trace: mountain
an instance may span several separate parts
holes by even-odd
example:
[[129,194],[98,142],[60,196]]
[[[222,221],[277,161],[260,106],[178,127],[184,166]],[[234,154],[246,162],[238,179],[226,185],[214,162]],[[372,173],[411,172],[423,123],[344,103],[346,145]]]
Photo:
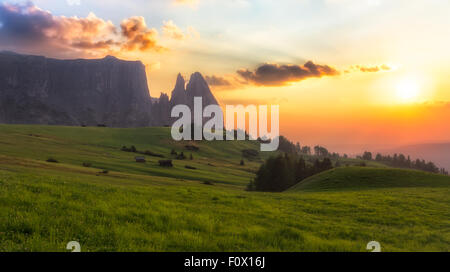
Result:
[[[159,99],[153,105],[153,115],[158,117],[154,119],[159,121],[155,125],[162,126],[170,125],[176,118],[171,118],[170,116],[172,107],[181,104],[188,105],[191,110],[191,114],[193,115],[194,97],[202,97],[202,103],[203,109],[209,105],[220,105],[212,93],[206,81],[199,72],[194,72],[191,76],[187,85],[182,75],[178,74],[175,86],[172,91],[170,100],[167,101],[168,95],[163,93]],[[203,118],[205,123],[208,118]]]
[[170,115],[171,106],[170,104],[168,95],[162,92],[160,96],[157,100],[157,101],[152,104],[152,115],[154,122],[155,125],[160,126],[167,126],[171,124]]
[[192,106],[193,104],[194,97],[201,97],[203,98],[202,103],[203,108],[209,105],[213,104],[218,105],[217,101],[211,92],[209,87],[207,83],[203,77],[200,73],[196,72],[191,75],[189,82],[186,87],[186,91],[188,102],[188,104]]
[[7,53],[0,53],[0,123],[7,123],[46,124],[61,125],[95,125],[102,124],[123,127],[148,126],[151,121],[150,109],[151,103],[144,66],[140,61],[123,61],[111,56],[100,59],[90,59],[62,60],[47,58],[40,56],[23,55]]
[[170,103],[171,105],[186,104],[188,103],[188,99],[185,88],[185,81],[181,74],[178,74],[175,87],[174,88],[171,94],[171,98]]
[[129,127],[162,126],[171,124],[170,112],[173,105],[182,104],[193,105],[193,96],[201,96],[205,99],[203,105],[218,104],[201,74],[197,72],[192,75],[186,90],[184,78],[178,75],[171,99],[165,94],[161,94],[159,99],[151,98],[148,87],[145,66],[139,61],[124,61],[111,56],[100,59],[85,59],[63,60],[47,58],[42,56],[24,55],[3,51],[0,55],[0,123],[15,124],[44,124],[78,126],[82,125],[95,126],[100,124],[115,127]]

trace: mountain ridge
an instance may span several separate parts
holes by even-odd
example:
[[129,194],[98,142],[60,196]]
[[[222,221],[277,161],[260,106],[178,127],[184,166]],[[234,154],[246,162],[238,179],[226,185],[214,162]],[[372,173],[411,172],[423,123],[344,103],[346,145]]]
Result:
[[[171,125],[170,111],[172,106],[182,103],[192,107],[192,94],[197,94],[205,98],[204,105],[213,103],[218,104],[202,75],[198,72],[194,73],[189,82],[194,88],[186,92],[184,79],[179,73],[174,90],[176,95],[170,98],[165,94],[161,94],[159,99],[151,98],[144,65],[140,60],[134,61],[122,60],[110,55],[100,59],[71,59],[63,60],[34,55],[24,55],[12,52],[0,52],[0,119],[0,123],[13,124],[48,124],[52,125],[87,126],[105,125],[115,127],[138,127]],[[181,98],[177,99],[177,93]]]

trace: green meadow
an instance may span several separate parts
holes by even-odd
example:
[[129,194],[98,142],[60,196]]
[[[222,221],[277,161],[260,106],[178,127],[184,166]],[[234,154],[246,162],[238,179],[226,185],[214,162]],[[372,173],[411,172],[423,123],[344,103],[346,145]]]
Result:
[[[283,193],[247,192],[245,188],[264,159],[273,154],[261,152],[258,158],[244,158],[245,165],[240,165],[243,149],[259,150],[259,143],[250,141],[175,142],[170,139],[170,128],[144,128],[122,129],[116,128],[21,125],[0,125],[0,251],[65,251],[68,241],[79,241],[82,251],[366,251],[367,242],[374,240],[380,242],[382,251],[450,251],[450,177],[410,170],[395,169],[369,162],[367,167],[357,167],[360,161],[348,159],[349,167],[341,167],[310,177]],[[135,163],[135,153],[121,151],[121,147],[132,145],[142,152],[148,150],[173,160],[174,168],[161,167],[157,162],[163,158],[144,155],[147,163]],[[179,153],[183,151],[188,159],[176,160],[170,155],[172,148]],[[186,150],[186,144],[198,146],[198,151]],[[57,163],[46,162],[50,158],[56,159]]]

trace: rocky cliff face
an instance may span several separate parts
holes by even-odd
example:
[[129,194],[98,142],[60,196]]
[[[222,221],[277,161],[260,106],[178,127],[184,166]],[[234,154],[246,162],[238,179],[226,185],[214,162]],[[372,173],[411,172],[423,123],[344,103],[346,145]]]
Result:
[[182,104],[187,105],[188,103],[188,97],[185,88],[185,81],[181,74],[178,74],[175,86],[171,94],[170,104],[173,106],[174,105]]
[[200,73],[196,72],[197,73],[192,74],[186,88],[186,91],[188,99],[188,103],[191,107],[191,109],[192,109],[194,97],[202,97],[202,100],[203,108],[207,106],[208,105],[214,104],[218,105],[217,101],[213,95],[207,83],[203,77]]
[[185,87],[185,81],[181,74],[178,75],[175,86],[171,94],[170,101],[166,101],[167,94],[162,94],[158,102],[153,104],[154,111],[159,113],[156,125],[170,125],[177,119],[169,117],[173,106],[181,104],[189,106],[193,117],[193,113],[194,97],[202,97],[202,102],[203,110],[207,105],[211,105],[213,104],[218,105],[218,103],[211,91],[206,81],[200,73],[197,72],[192,74],[188,83]]
[[103,124],[108,126],[123,127],[148,126],[151,124],[151,103],[144,66],[140,61],[123,61],[110,56],[102,59],[86,60],[63,60],[51,59],[39,56],[29,56],[3,52],[0,56],[0,123],[9,123],[72,125],[94,125]]
[[171,108],[168,95],[164,93],[162,93],[157,101],[153,103],[152,108],[152,115],[153,121],[154,119],[153,125],[160,126],[168,126],[171,124],[170,115]]
[[165,126],[172,124],[173,120],[169,115],[174,105],[183,104],[188,105],[193,112],[193,102],[194,96],[203,96],[203,106],[218,104],[205,81],[200,73],[193,73],[186,88],[184,78],[179,74],[170,99],[167,94],[161,94],[160,99],[152,99],[149,93],[144,65],[138,61],[125,61],[109,56],[102,59],[95,59],[59,60],[36,56],[23,55],[7,52],[0,52],[0,123],[21,124],[82,125],[92,126],[103,125],[117,127]]

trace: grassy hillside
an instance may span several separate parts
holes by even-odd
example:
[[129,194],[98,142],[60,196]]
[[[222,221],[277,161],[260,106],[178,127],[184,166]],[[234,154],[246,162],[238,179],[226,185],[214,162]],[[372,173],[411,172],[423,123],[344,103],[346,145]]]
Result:
[[419,171],[402,169],[388,168],[353,167],[340,167],[315,175],[304,180],[289,189],[289,191],[300,191],[313,190],[317,191],[334,190],[363,190],[377,188],[398,188],[421,187],[427,187],[431,188],[436,187],[448,187],[450,178],[446,176]]
[[[140,150],[149,150],[169,157],[170,149],[183,150],[184,144],[170,141],[168,128],[152,128],[130,129],[0,125],[0,251],[64,251],[68,241],[80,241],[82,251],[365,251],[366,244],[372,240],[380,241],[383,251],[450,251],[450,179],[445,177],[407,170],[343,168],[310,178],[315,179],[322,175],[329,175],[330,179],[311,190],[302,188],[283,193],[268,193],[246,192],[244,188],[260,163],[246,160],[245,166],[239,166],[242,149],[258,149],[258,144],[253,142],[206,142],[196,143],[201,149],[193,153],[194,160],[174,161],[174,169],[163,168],[156,165],[159,158],[146,156],[148,162],[144,164],[134,162],[134,154],[120,151],[120,147],[134,145]],[[345,181],[352,190],[332,189],[328,183],[338,179],[332,176],[342,171],[341,177],[353,176]],[[375,171],[377,184],[395,184],[373,187],[367,179],[373,176],[366,171]],[[49,163],[44,160],[52,156],[60,163]],[[196,166],[197,170],[185,169],[186,164]],[[91,162],[93,167],[83,167],[82,162]],[[402,182],[390,177],[394,172]],[[108,169],[109,173],[102,173],[102,169]],[[213,181],[211,186],[203,181]],[[271,154],[261,154],[262,158]]]
[[[259,150],[259,144],[254,141],[230,141],[225,144],[217,141],[189,142],[183,141],[177,142],[170,139],[170,128],[144,128],[132,129],[89,127],[71,127],[24,125],[0,125],[0,153],[6,161],[10,158],[25,158],[42,162],[51,157],[63,164],[81,165],[85,162],[91,164],[95,168],[130,173],[170,177],[201,181],[219,182],[243,186],[248,183],[260,162],[247,160],[246,166],[239,166],[243,149],[250,149]],[[139,154],[121,151],[121,146],[132,146],[143,151],[148,150],[163,155],[168,159],[172,159],[170,152],[174,148],[179,154],[182,150],[186,156],[193,155],[194,160],[174,160],[174,168],[163,168],[158,165],[159,157],[146,156],[147,163],[141,164],[135,162],[134,157]],[[199,151],[190,151],[185,148],[185,144],[194,144],[200,147]],[[186,164],[194,167],[198,170],[189,170],[185,168]],[[270,154],[261,153],[261,159]]]

